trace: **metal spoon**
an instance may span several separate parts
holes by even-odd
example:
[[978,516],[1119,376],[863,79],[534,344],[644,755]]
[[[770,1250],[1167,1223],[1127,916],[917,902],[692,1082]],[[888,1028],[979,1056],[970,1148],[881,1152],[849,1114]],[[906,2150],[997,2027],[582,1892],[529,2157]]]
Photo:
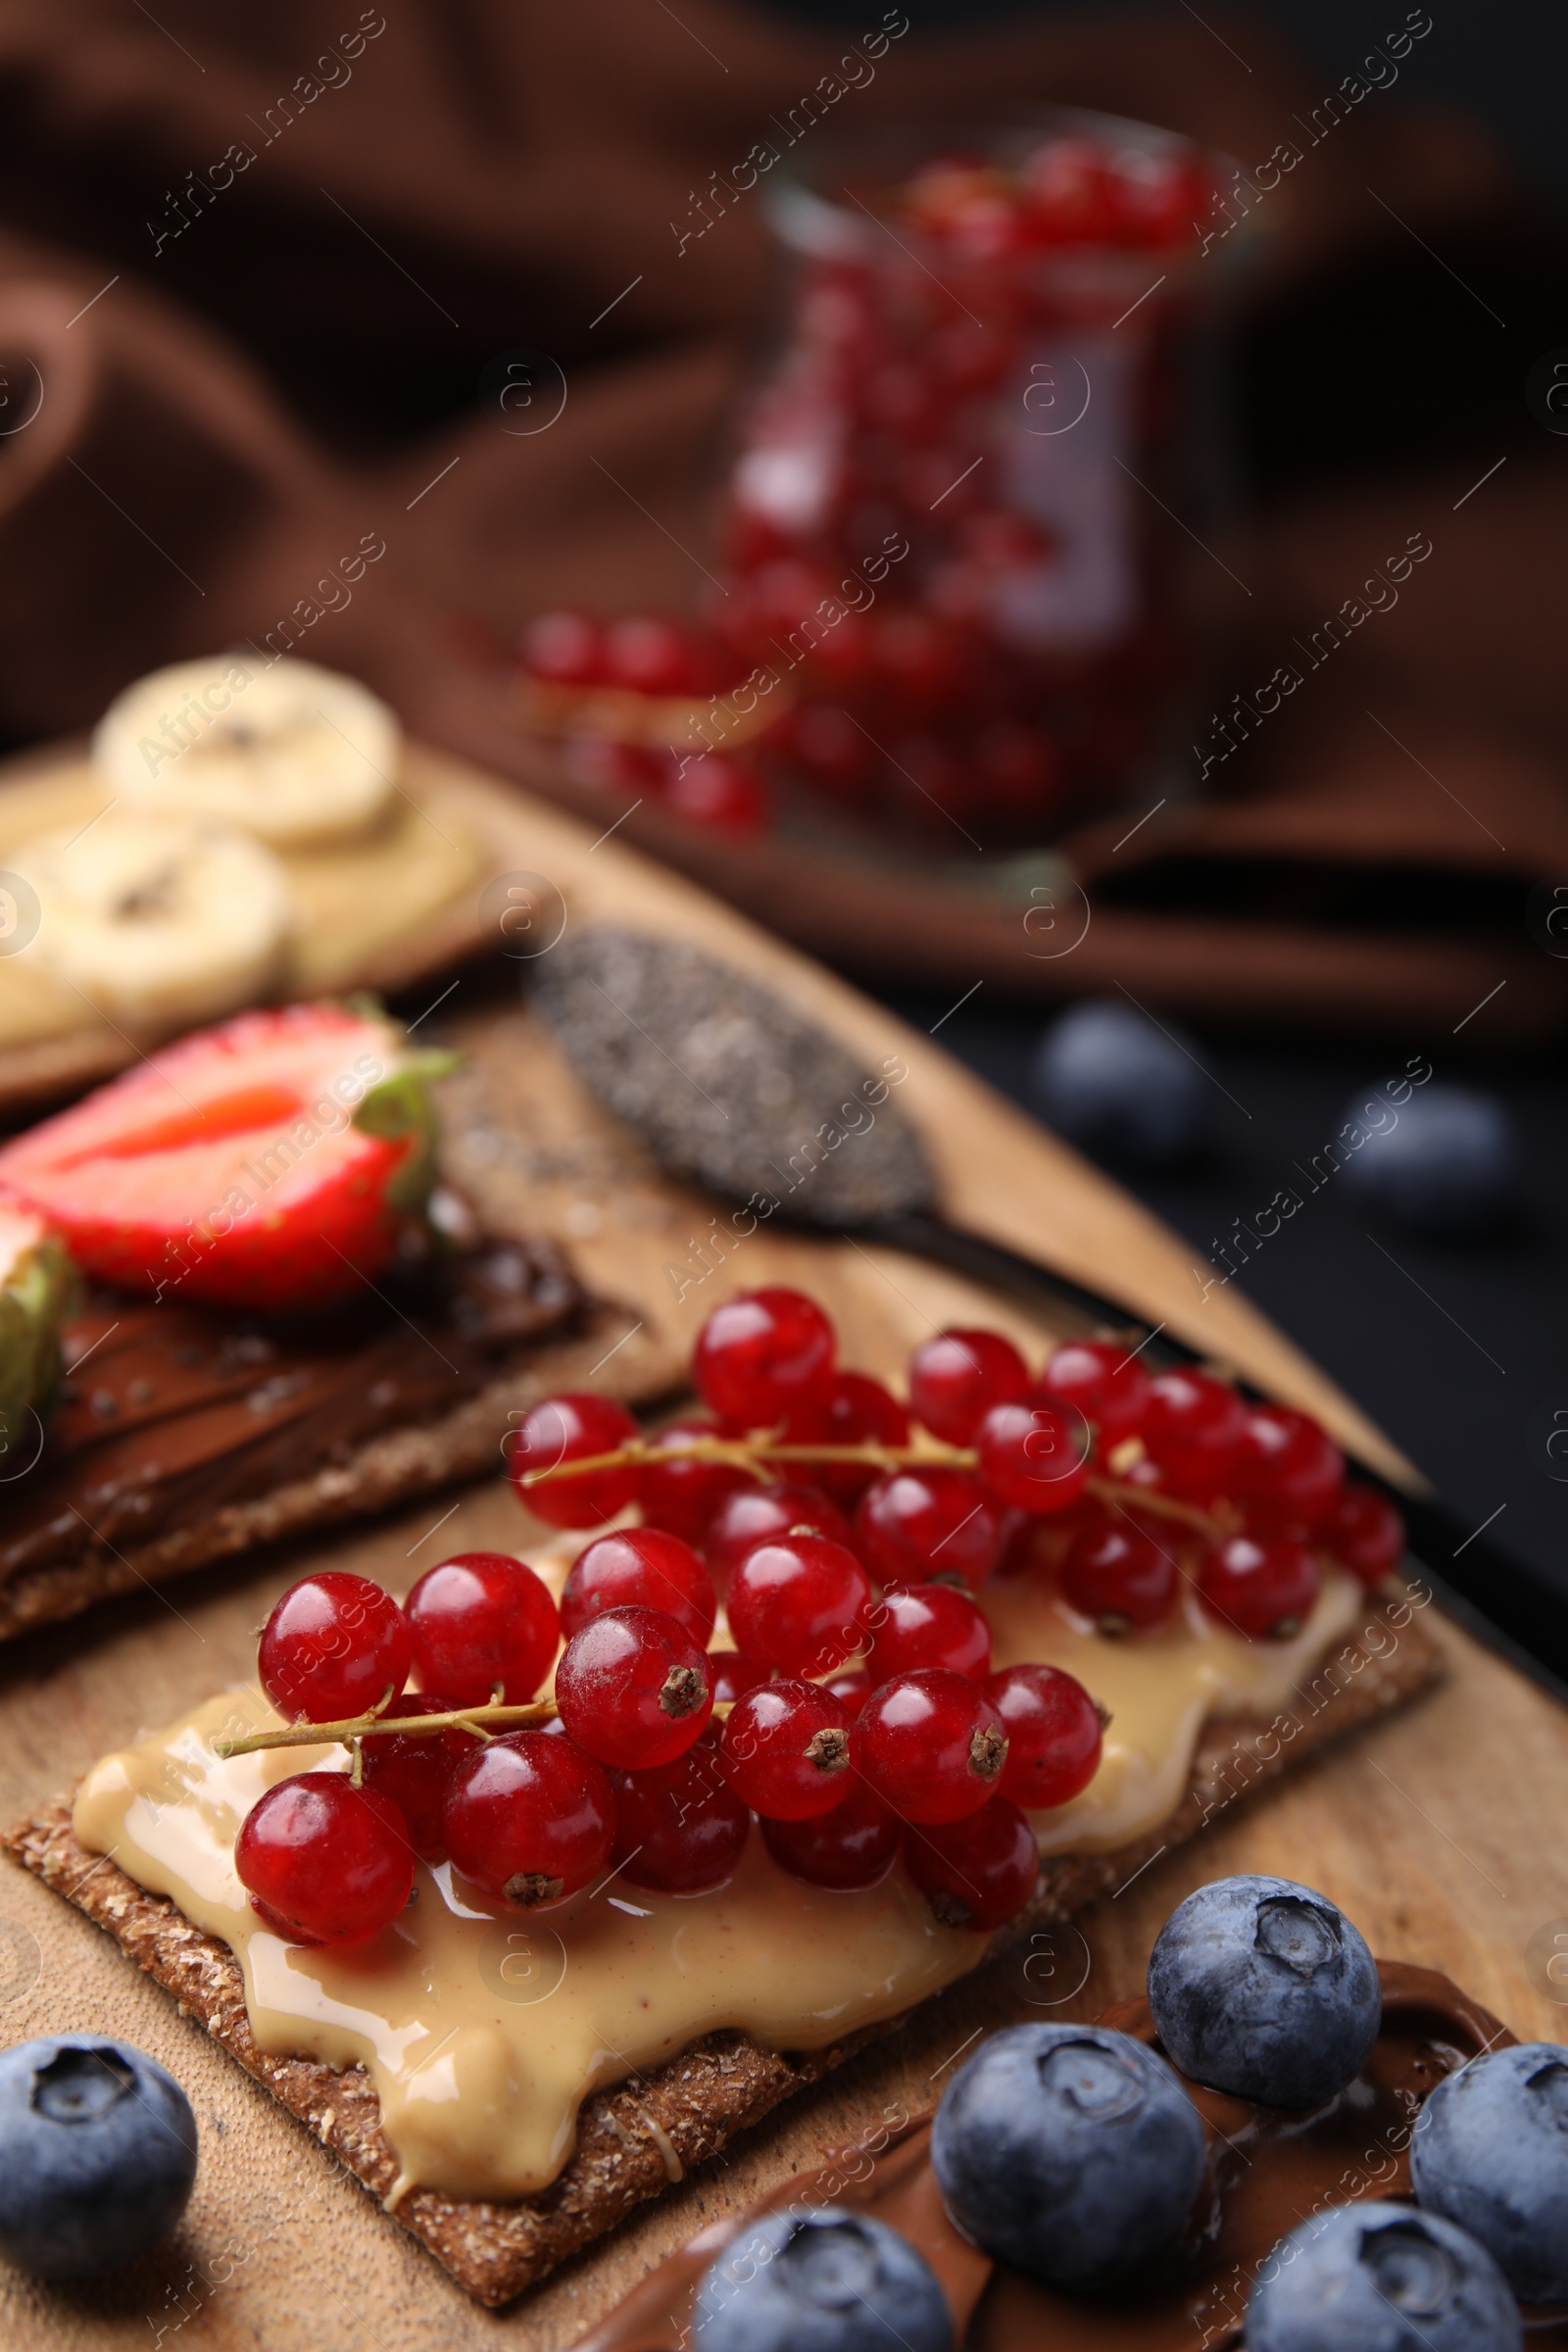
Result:
[[[1128,1343],[1155,1362],[1198,1363],[1200,1353],[1166,1332],[1153,1339],[1137,1310],[945,1219],[937,1180],[921,1137],[892,1091],[897,1059],[873,1072],[781,997],[683,941],[598,924],[564,939],[537,965],[530,1001],[590,1091],[634,1130],[663,1167],[769,1215],[933,1259],[1003,1292],[1046,1304],[1069,1327],[1134,1328]],[[1443,1584],[1488,1621],[1480,1630],[1568,1679],[1568,1608],[1538,1580],[1431,1495],[1410,1495],[1362,1463],[1351,1462],[1356,1474],[1396,1500],[1423,1562],[1444,1559]]]

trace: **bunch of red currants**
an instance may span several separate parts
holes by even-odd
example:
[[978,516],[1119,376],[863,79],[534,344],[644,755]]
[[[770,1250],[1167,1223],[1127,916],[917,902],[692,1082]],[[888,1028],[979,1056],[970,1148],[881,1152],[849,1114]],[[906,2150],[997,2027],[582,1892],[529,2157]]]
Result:
[[[1123,1347],[1092,1340],[1058,1347],[1035,1379],[1010,1342],[991,1331],[945,1331],[913,1353],[907,1408],[874,1379],[837,1369],[833,1325],[804,1294],[776,1287],[731,1298],[708,1318],[694,1350],[694,1380],[709,1409],[645,1440],[624,1408],[593,1393],[551,1397],[527,1414],[508,1450],[526,1506],[554,1526],[592,1529],[640,1504],[643,1525],[600,1532],[571,1566],[559,1606],[535,1571],[507,1554],[465,1553],[428,1571],[402,1605],[366,1578],[325,1571],[283,1594],[260,1640],[260,1680],[281,1716],[352,1740],[354,1771],[310,1772],[276,1784],[249,1812],[235,1848],[238,1872],[263,1919],[297,1942],[351,1942],[384,1926],[408,1902],[416,1858],[451,1866],[488,1895],[523,1909],[561,1902],[609,1871],[654,1890],[695,1893],[730,1878],[757,1818],[772,1859],[806,1883],[845,1890],[873,1886],[900,1857],[941,1920],[988,1934],[1022,1909],[1038,1877],[1038,1851],[1025,1813],[1061,1805],[1085,1788],[1101,1758],[1102,1717],[1078,1680],[1046,1663],[992,1669],[992,1634],[974,1592],[991,1571],[1027,1572],[1049,1526],[1064,1598],[1108,1632],[1154,1628],[1175,1609],[1184,1546],[1201,1543],[1196,1587],[1216,1618],[1250,1636],[1294,1631],[1313,1604],[1323,1549],[1372,1584],[1400,1556],[1398,1516],[1374,1492],[1345,1485],[1343,1457],[1314,1422],[1279,1407],[1255,1407],[1203,1372],[1150,1374]],[[554,1701],[538,1722],[489,1735],[485,1715],[533,1703],[555,1665]],[[709,1648],[722,1593],[735,1649]]]

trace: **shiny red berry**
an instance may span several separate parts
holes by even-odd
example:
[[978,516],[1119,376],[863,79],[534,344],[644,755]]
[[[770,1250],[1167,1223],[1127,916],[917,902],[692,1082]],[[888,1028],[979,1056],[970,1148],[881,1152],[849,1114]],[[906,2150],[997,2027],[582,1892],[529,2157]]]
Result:
[[799,1291],[777,1286],[737,1294],[717,1306],[701,1327],[693,1356],[693,1376],[704,1400],[725,1419],[746,1428],[770,1426],[808,1399],[826,1393],[833,1377],[836,1337],[831,1323],[814,1301]]
[[712,1703],[705,1654],[673,1618],[648,1607],[615,1607],[595,1615],[567,1643],[556,1671],[556,1700],[567,1734],[585,1752],[602,1763],[638,1771],[670,1762],[694,1743],[710,1716]]
[[1299,1630],[1317,1598],[1321,1579],[1317,1560],[1306,1544],[1288,1533],[1258,1531],[1228,1536],[1207,1546],[1198,1578],[1200,1593],[1207,1608],[1227,1629],[1250,1638],[1288,1638]]
[[707,1645],[716,1614],[716,1600],[710,1571],[689,1544],[662,1529],[642,1527],[608,1533],[596,1539],[577,1556],[566,1579],[561,1602],[561,1630],[568,1640],[605,1608],[636,1606],[662,1611],[677,1620],[700,1647]]
[[1075,1676],[1045,1663],[1020,1663],[1002,1669],[991,1677],[986,1689],[1007,1733],[1009,1751],[998,1791],[1027,1811],[1045,1810],[1066,1803],[1091,1782],[1101,1760],[1104,1723],[1092,1697]]
[[662,806],[684,821],[740,837],[753,834],[764,827],[770,812],[769,799],[761,778],[747,761],[714,751],[699,757],[675,754],[666,772],[660,796]]
[[769,1679],[769,1668],[732,1649],[717,1649],[708,1652],[707,1668],[715,1707],[735,1700],[745,1691]]
[[989,1934],[1014,1918],[1029,1900],[1038,1880],[1040,1859],[1034,1833],[1018,1806],[1000,1792],[960,1823],[909,1828],[906,1834],[905,1856],[911,1879],[926,1896],[937,1919],[945,1926]]
[[461,1875],[489,1894],[524,1909],[557,1903],[588,1884],[609,1865],[615,1827],[614,1801],[605,1771],[567,1737],[524,1730],[491,1740],[455,1768],[444,1807],[443,1828],[452,1862]]
[[1248,1412],[1239,1456],[1230,1480],[1230,1491],[1249,1505],[1249,1513],[1313,1529],[1331,1509],[1344,1485],[1345,1461],[1341,1449],[1314,1419],[1289,1408],[1271,1404]]
[[745,1654],[790,1674],[814,1676],[828,1673],[860,1647],[871,1603],[871,1585],[861,1564],[847,1547],[815,1533],[791,1533],[753,1547],[736,1567],[729,1582],[727,1608],[731,1632]]
[[672,621],[655,615],[637,615],[614,621],[605,632],[605,673],[612,683],[645,695],[667,697],[711,690],[706,683],[711,663],[701,641]]
[[760,1543],[787,1536],[793,1527],[805,1526],[837,1544],[849,1544],[850,1529],[837,1505],[821,1492],[790,1481],[769,1487],[750,1484],[720,1502],[709,1526],[703,1547],[719,1592],[725,1592],[739,1562]]
[[361,1716],[401,1691],[414,1663],[410,1632],[399,1604],[377,1584],[347,1571],[323,1571],[300,1581],[282,1595],[268,1618],[259,1642],[258,1665],[261,1684],[279,1714],[289,1721],[328,1722]]
[[270,1926],[303,1943],[338,1944],[358,1941],[383,1928],[405,1908],[413,1886],[416,1857],[407,1827],[395,1806],[370,1789],[356,1789],[345,1773],[311,1772],[277,1782],[250,1808],[233,1848],[237,1874]]
[[1179,1368],[1160,1373],[1152,1383],[1139,1433],[1149,1455],[1164,1471],[1167,1486],[1179,1494],[1203,1497],[1222,1492],[1240,1457],[1246,1434],[1247,1409],[1243,1400],[1229,1385],[1197,1369]]
[[1343,1489],[1317,1531],[1318,1539],[1336,1560],[1369,1588],[1399,1563],[1405,1550],[1406,1533],[1403,1519],[1395,1505],[1376,1490],[1361,1484],[1349,1484]]
[[876,1792],[905,1820],[921,1823],[956,1821],[978,1810],[995,1791],[1007,1758],[1007,1740],[1003,1721],[986,1692],[963,1675],[933,1668],[903,1675],[874,1690],[859,1718],[861,1768]]
[[670,1763],[639,1771],[612,1770],[609,1776],[615,1803],[617,1825],[612,1857],[625,1881],[661,1891],[686,1894],[718,1886],[734,1873],[749,1835],[751,1815],[722,1773],[715,1745],[708,1734]]
[[731,1710],[720,1738],[719,1751],[725,1774],[740,1800],[767,1819],[801,1821],[825,1813],[844,1801],[856,1782],[857,1733],[848,1709],[820,1685],[783,1678],[747,1691]]
[[1043,1401],[1075,1405],[1097,1429],[1101,1456],[1140,1426],[1152,1382],[1143,1364],[1121,1343],[1082,1340],[1063,1343],[1048,1358],[1035,1394]]
[[603,643],[598,625],[581,612],[559,611],[538,615],[524,630],[521,651],[524,667],[533,677],[555,684],[580,686],[595,682],[603,673]]
[[1004,1502],[1038,1517],[1064,1510],[1077,1500],[1088,1478],[1092,1446],[1088,1424],[1076,1407],[1020,1401],[992,1406],[983,1417],[975,1434],[979,1473],[985,1485]]
[[646,1525],[666,1530],[701,1547],[709,1523],[720,1503],[731,1494],[755,1485],[746,1472],[731,1465],[698,1460],[683,1449],[689,1441],[718,1436],[719,1424],[709,1417],[692,1415],[669,1424],[654,1435],[650,1442],[660,1457],[642,1467],[640,1491],[641,1514]]
[[525,1703],[536,1695],[556,1655],[560,1629],[556,1602],[536,1571],[506,1553],[474,1552],[457,1555],[429,1570],[415,1586],[405,1604],[417,1668],[425,1689],[449,1691],[454,1704],[478,1705],[490,1699],[498,1685],[507,1703]]
[[841,1890],[863,1889],[876,1884],[886,1875],[898,1853],[905,1826],[858,1775],[844,1799],[827,1814],[805,1820],[763,1820],[762,1838],[772,1858],[786,1871],[808,1884]]
[[908,1367],[909,1405],[916,1418],[935,1436],[954,1446],[969,1446],[983,1416],[993,1405],[1021,1398],[1029,1385],[1028,1368],[1016,1348],[1001,1334],[985,1330],[956,1328],[946,1330],[913,1350]]
[[929,1668],[943,1668],[983,1683],[991,1672],[992,1635],[988,1621],[969,1593],[949,1585],[926,1583],[916,1587],[890,1587],[870,1612],[867,1668],[872,1688],[901,1675]]
[[[446,1858],[441,1813],[453,1770],[478,1743],[472,1735],[449,1729],[435,1734],[373,1734],[363,1740],[363,1787],[394,1805],[405,1823],[416,1852],[427,1863]],[[426,1693],[400,1697],[393,1712],[404,1718],[451,1712],[455,1703],[449,1696]]]
[[532,1475],[571,1462],[619,1450],[638,1438],[637,1425],[623,1407],[594,1393],[566,1393],[546,1399],[531,1409],[506,1440],[503,1448],[512,1480],[525,1508],[549,1525],[562,1528],[587,1528],[605,1523],[637,1497],[639,1471],[629,1464],[529,1485]]
[[[813,1433],[820,1443],[849,1446],[871,1441],[889,1446],[904,1446],[909,1442],[910,1420],[908,1412],[881,1383],[858,1372],[840,1372],[815,1417]],[[846,1511],[851,1511],[880,1473],[871,1465],[824,1462],[808,1466],[810,1479]]]
[[861,1712],[873,1687],[870,1675],[863,1669],[847,1669],[828,1678],[824,1687],[839,1698],[854,1718],[858,1718]]
[[883,1584],[916,1584],[937,1576],[956,1579],[975,1589],[999,1560],[1004,1537],[1003,1511],[987,1488],[965,1471],[935,1465],[888,1473],[869,1488],[856,1510],[854,1544],[875,1580]]
[[1102,1633],[1114,1634],[1154,1626],[1169,1616],[1178,1594],[1179,1573],[1173,1546],[1132,1520],[1119,1515],[1113,1519],[1101,1518],[1075,1537],[1061,1570],[1061,1591],[1071,1606],[1096,1622]]

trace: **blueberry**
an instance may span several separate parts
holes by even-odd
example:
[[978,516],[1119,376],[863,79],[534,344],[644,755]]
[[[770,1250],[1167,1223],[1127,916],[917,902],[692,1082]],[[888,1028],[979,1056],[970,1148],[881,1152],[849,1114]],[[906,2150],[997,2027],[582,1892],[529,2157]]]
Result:
[[830,2206],[811,2209],[800,2207],[764,2214],[744,2230],[707,2269],[698,2289],[692,2339],[702,2352],[953,2352],[952,2318],[943,2290],[922,2255],[897,2231],[867,2216]]
[[1412,2180],[1421,2207],[1462,2227],[1488,2247],[1522,2301],[1568,2302],[1568,2048],[1542,2041],[1488,2051],[1441,2082],[1420,2113],[1411,2141]]
[[1152,1949],[1148,1988],[1156,2030],[1175,2066],[1200,2082],[1243,2098],[1293,2108],[1316,2107],[1344,2089],[1358,2074],[1375,2044],[1381,2024],[1381,1992],[1375,1962],[1359,1933],[1327,1898],[1310,1888],[1279,1878],[1242,1876],[1209,1884],[1189,1896],[1169,1917]]
[[1130,1005],[1115,1000],[1089,1000],[1068,1009],[1048,1029],[1035,1054],[1034,1083],[1048,1120],[1063,1135],[1088,1150],[1153,1169],[1191,1159],[1207,1138],[1207,1105],[1203,1073],[1185,1046]]
[[150,2250],[173,2228],[188,2201],[197,2164],[197,2122],[183,2090],[160,2065],[132,2046],[81,2034],[22,2042],[0,2053],[0,2253],[44,2278],[81,2278],[112,2271]]
[[1179,2234],[1192,2209],[1204,2167],[1205,2136],[1198,2111],[1170,2069],[1143,2043],[1104,2028],[1037,2023],[999,2032],[959,2070],[939,2108],[931,2141],[932,2166],[956,2226],[987,2253],[1048,2283],[1072,2288],[1092,2286],[1155,2254]]
[[1497,1227],[1512,1207],[1516,1185],[1517,1152],[1511,1119],[1503,1103],[1488,1093],[1450,1085],[1429,1084],[1395,1113],[1395,1123],[1366,1133],[1359,1101],[1346,1108],[1345,1124],[1360,1124],[1367,1138],[1343,1163],[1348,1189],[1396,1226],[1423,1236],[1459,1240],[1476,1238]]
[[1340,2206],[1310,2217],[1277,2246],[1261,2268],[1247,2308],[1246,2352],[1518,2352],[1523,2340],[1520,2318],[1505,2278],[1485,2247],[1449,2222],[1400,2203],[1379,2201]]

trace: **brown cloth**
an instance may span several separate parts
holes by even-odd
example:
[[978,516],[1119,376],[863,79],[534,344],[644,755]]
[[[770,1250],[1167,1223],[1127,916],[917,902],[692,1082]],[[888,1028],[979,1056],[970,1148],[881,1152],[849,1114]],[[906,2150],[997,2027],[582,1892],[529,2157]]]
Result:
[[[547,604],[691,608],[710,564],[726,418],[770,284],[768,235],[757,194],[697,202],[835,70],[834,127],[1049,99],[1168,122],[1256,167],[1293,137],[1303,160],[1268,200],[1274,231],[1243,332],[1244,434],[1257,491],[1246,523],[1192,554],[1192,594],[1204,608],[1217,718],[1246,697],[1250,741],[1206,727],[1176,765],[1216,799],[1169,804],[1119,848],[1130,817],[1070,845],[1102,921],[1084,954],[1055,960],[969,950],[958,902],[924,934],[886,881],[876,920],[854,921],[855,891],[813,897],[787,849],[734,853],[641,812],[629,826],[817,948],[896,974],[984,968],[1039,994],[1127,982],[1150,1001],[1216,1015],[1449,1025],[1491,989],[1463,1043],[1544,1035],[1568,1009],[1539,893],[1568,879],[1568,664],[1561,660],[1567,449],[1529,415],[1523,375],[1552,339],[1544,315],[1563,255],[1479,132],[1382,84],[1315,116],[1342,78],[1291,62],[1248,17],[1019,19],[962,35],[922,31],[918,0],[834,32],[723,0],[400,0],[161,1],[9,0],[0,20],[0,722],[16,741],[84,725],[138,671],[250,637],[366,676],[418,732],[500,770],[569,793],[519,738],[488,652]],[[1432,553],[1311,668],[1300,652],[1417,535]],[[530,385],[537,432],[494,399],[495,368],[520,349],[549,355]],[[1256,694],[1286,663],[1303,682],[1267,716]]]

